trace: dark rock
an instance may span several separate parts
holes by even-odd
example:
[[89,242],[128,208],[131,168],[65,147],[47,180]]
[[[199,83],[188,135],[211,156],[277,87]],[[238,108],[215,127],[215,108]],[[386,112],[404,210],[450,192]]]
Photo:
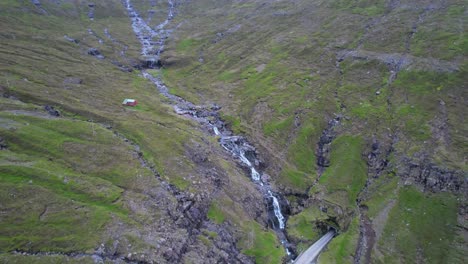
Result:
[[140,58],[140,65],[142,68],[149,69],[161,68],[163,66],[161,60],[156,56],[143,56],[141,57]]
[[388,161],[385,157],[381,157],[381,155],[380,146],[378,142],[374,142],[372,145],[372,151],[367,154],[367,158],[368,172],[370,174],[375,178],[379,176],[388,163]]
[[375,151],[379,149],[379,143],[378,142],[374,142],[372,145],[372,151]]
[[204,217],[201,212],[197,207],[193,206],[188,210],[187,215],[192,222],[197,223],[201,223]]
[[211,106],[211,110],[216,111],[220,110],[221,108],[222,107],[216,104],[214,104]]
[[4,138],[0,137],[0,150],[6,150],[7,148],[8,147]]
[[299,127],[301,125],[300,118],[297,114],[295,117],[294,123],[295,127]]
[[66,40],[76,44],[79,44],[79,40],[72,38],[66,35],[64,35],[64,37]]
[[91,48],[88,50],[88,54],[94,56],[96,56],[101,54],[100,51],[95,48]]
[[334,128],[338,125],[341,118],[342,117],[338,116],[328,122],[327,128],[323,131],[318,143],[316,152],[317,160],[317,164],[319,167],[319,173],[322,173],[324,168],[330,166],[330,158],[331,144],[333,140],[336,136],[336,131],[335,133]]
[[88,6],[90,8],[88,12],[88,19],[89,17],[92,21],[94,18],[94,10],[95,4],[93,3],[89,3]]
[[39,0],[31,0],[32,3],[37,6],[40,6],[41,4]]
[[283,215],[283,216],[287,216],[291,214],[290,206],[288,200],[281,195],[277,193],[275,195],[277,198],[280,205],[281,211]]
[[442,192],[446,191],[458,194],[467,195],[468,193],[468,177],[464,171],[458,170],[451,170],[446,168],[442,168],[426,160],[415,162],[405,157],[400,163],[398,167],[398,175],[406,181],[422,185],[424,189],[433,192]]
[[183,202],[182,203],[180,207],[180,211],[185,212],[189,210],[192,206],[195,203],[192,201],[188,200]]
[[49,113],[49,115],[57,117],[61,116],[60,115],[59,111],[56,110],[53,106],[45,105],[44,109]]
[[89,48],[87,54],[88,52],[88,55],[94,56],[99,59],[104,59],[104,57],[98,49],[94,48]]
[[328,212],[328,208],[324,206],[321,206],[320,209],[322,212],[327,213]]

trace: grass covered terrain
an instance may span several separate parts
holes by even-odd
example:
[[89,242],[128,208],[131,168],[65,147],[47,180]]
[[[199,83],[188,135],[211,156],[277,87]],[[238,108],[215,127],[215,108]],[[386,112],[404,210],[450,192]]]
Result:
[[282,259],[285,255],[285,251],[281,244],[274,233],[263,230],[259,224],[255,222],[250,223],[246,224],[246,231],[249,235],[248,239],[244,240],[240,245],[245,248],[244,253],[250,256],[253,256],[257,264],[258,263],[282,263]]
[[326,200],[344,207],[354,207],[358,194],[365,184],[366,174],[366,167],[361,157],[363,144],[362,139],[349,136],[343,136],[336,139],[333,143],[332,147],[334,147],[331,157],[331,161],[332,165],[326,171],[319,180],[320,188],[325,188],[326,192]]
[[[216,103],[222,106],[223,118],[235,133],[246,135],[258,149],[273,187],[290,198],[292,212],[287,225],[288,234],[300,253],[320,236],[325,225],[337,227],[340,232],[320,259],[329,263],[353,263],[360,230],[358,204],[365,206],[377,238],[371,261],[378,263],[450,262],[463,264],[466,253],[466,225],[458,214],[466,203],[466,197],[445,193],[426,193],[399,178],[401,170],[421,161],[430,161],[441,168],[466,171],[466,57],[466,4],[450,0],[441,2],[364,0],[354,1],[262,1],[195,0],[177,2],[177,14],[169,25],[173,30],[162,56],[163,65],[162,76],[171,92],[198,104]],[[272,231],[265,228],[265,211],[262,198],[241,169],[225,156],[213,138],[208,138],[193,121],[177,116],[151,84],[131,68],[138,63],[141,48],[120,0],[96,1],[93,21],[88,16],[88,2],[40,0],[40,7],[24,0],[0,2],[0,144],[4,145],[0,151],[0,260],[6,262],[40,262],[89,261],[87,257],[73,259],[62,255],[34,257],[14,255],[11,251],[92,253],[103,243],[107,254],[130,257],[134,262],[166,259],[170,262],[225,255],[218,243],[224,239],[218,229],[228,230],[240,251],[258,263],[280,263],[286,254]],[[342,117],[330,146],[330,163],[317,182],[317,144],[324,130],[336,115]],[[186,230],[188,217],[178,211],[185,206],[155,176],[149,167],[155,168],[161,178],[195,202],[202,220],[193,233]],[[134,8],[153,26],[161,22],[167,11],[167,3],[163,1],[133,0]],[[379,158],[388,159],[388,167],[377,177],[368,158],[375,142],[379,143]],[[140,103],[135,109],[120,106],[123,98],[136,98]],[[58,119],[44,111],[45,105],[53,106],[62,114]],[[105,58],[101,60],[87,54],[89,48],[97,48]]]
[[[453,196],[444,193],[435,195],[431,194],[424,194],[412,187],[405,187],[399,190],[397,203],[390,212],[388,221],[385,227],[383,235],[378,244],[378,249],[384,256],[375,260],[382,263],[413,263],[417,261],[423,261],[427,263],[437,263],[444,262],[449,259],[454,263],[463,262],[463,253],[450,246],[453,242],[455,235],[455,227],[457,223],[457,201]],[[388,244],[393,246],[391,247],[385,246]],[[394,248],[391,252],[388,248]],[[447,250],[439,250],[442,248]]]
[[[401,203],[398,188],[402,183],[399,177],[404,168],[412,165],[401,160],[428,161],[448,170],[466,170],[466,127],[464,123],[466,79],[466,35],[463,29],[466,19],[466,6],[457,1],[432,2],[420,1],[247,1],[240,3],[229,1],[198,0],[181,5],[175,21],[180,22],[163,55],[164,78],[178,94],[196,102],[214,102],[220,104],[226,120],[236,132],[246,134],[264,154],[268,163],[267,171],[278,188],[286,193],[295,210],[287,225],[288,235],[297,242],[299,251],[306,248],[323,232],[317,225],[324,222],[338,222],[342,232],[331,244],[323,259],[331,263],[352,263],[359,235],[359,217],[356,199],[360,199],[376,230],[392,224],[395,219],[384,217],[395,203]],[[343,117],[335,130],[337,136],[331,144],[330,167],[326,168],[317,184],[312,186],[317,176],[316,154],[318,142],[327,124],[336,114]],[[407,244],[408,250],[417,250],[424,260],[428,260],[434,255],[442,255],[454,245],[461,243],[466,251],[466,241],[451,237],[448,243],[431,249],[431,253],[420,249],[417,243]],[[368,161],[374,142],[378,142],[380,158],[387,160],[386,170],[378,177]],[[387,252],[398,252],[398,245],[383,242],[379,247],[386,248]],[[431,224],[436,225],[448,215],[437,215]],[[383,256],[378,248],[371,251],[373,256]],[[395,262],[404,259],[402,255],[392,255]],[[429,232],[430,226],[424,226],[419,232]],[[402,233],[395,233],[395,239],[403,239]],[[456,208],[466,203],[463,196]],[[454,263],[461,263],[460,259],[454,259]],[[422,242],[426,238],[414,238]],[[438,205],[444,201],[434,200]]]
[[[37,117],[7,113],[1,113],[0,131],[3,139],[8,143],[8,149],[0,152],[2,162],[0,163],[2,198],[2,209],[4,213],[0,227],[2,231],[0,247],[5,251],[13,250],[67,252],[79,250],[86,251],[93,248],[98,242],[111,216],[119,217],[123,221],[127,221],[128,210],[124,207],[120,199],[125,187],[130,185],[130,176],[138,173],[139,167],[137,161],[131,157],[131,149],[109,131],[98,125],[77,120],[51,119],[44,113],[42,117]],[[145,172],[139,172],[147,177],[151,174]]]
[[[182,259],[184,255],[199,259],[212,257],[214,261],[228,253],[207,253],[225,238],[218,236],[218,232],[229,232],[235,241],[250,241],[238,246],[239,250],[261,262],[280,262],[285,253],[271,230],[262,229],[264,209],[261,197],[235,163],[224,159],[217,143],[203,133],[195,122],[178,116],[157,92],[154,86],[141,76],[137,70],[127,71],[138,63],[140,45],[132,30],[130,21],[120,1],[114,0],[95,2],[93,21],[88,18],[89,7],[86,1],[52,1],[42,0],[39,7],[28,1],[1,1],[0,6],[0,139],[2,146],[0,156],[0,262],[17,263],[85,263],[95,261],[89,256],[67,256],[63,254],[90,254],[103,250],[97,254],[145,262],[157,259],[163,263],[174,256]],[[190,223],[175,222],[184,217],[177,198],[161,181],[174,185],[177,190],[196,202],[200,223],[218,226],[205,235],[196,233],[203,227],[196,227],[191,238],[186,229]],[[152,15],[152,23],[159,23],[166,12],[166,3],[153,4],[148,1],[134,1],[135,8],[146,10],[153,8],[156,12],[139,12],[146,17]],[[230,206],[213,213],[208,207],[219,195]],[[241,218],[225,219],[230,225],[220,226],[224,221],[212,215],[225,213],[233,208]],[[123,107],[121,103],[124,98],[136,98],[140,104],[135,108]],[[88,54],[88,48],[97,48],[105,58],[101,60]],[[44,108],[47,104],[60,112],[60,117],[50,116]],[[29,254],[53,252],[57,254],[36,256],[12,254],[15,250]],[[189,240],[193,248],[185,253],[181,250]],[[207,160],[200,163],[195,159],[195,155],[203,155]],[[247,204],[241,202],[248,198],[254,202]],[[78,41],[66,40],[65,35]],[[220,179],[215,187],[214,178]],[[158,171],[155,176],[150,167]],[[183,253],[168,253],[177,250]]]
[[[366,168],[361,156],[363,140],[352,136],[341,136],[334,141],[332,146],[333,150],[331,157],[331,165],[320,178],[319,183],[310,190],[310,195],[321,200],[318,204],[317,200],[308,208],[298,214],[291,217],[288,222],[288,234],[306,245],[309,245],[318,239],[323,232],[316,223],[324,223],[329,226],[345,228],[342,235],[332,241],[331,250],[336,250],[332,255],[327,257],[332,261],[335,252],[337,255],[336,263],[340,263],[349,258],[349,252],[354,250],[356,246],[357,225],[356,218],[350,223],[338,217],[345,212],[351,214],[356,210],[356,200],[359,193],[365,184],[366,174]],[[327,208],[326,212],[319,208]]]

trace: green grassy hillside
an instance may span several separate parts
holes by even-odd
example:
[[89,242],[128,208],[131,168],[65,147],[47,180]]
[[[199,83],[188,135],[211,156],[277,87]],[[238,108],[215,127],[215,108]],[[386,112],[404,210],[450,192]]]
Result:
[[[257,149],[273,188],[288,200],[290,208],[286,230],[288,238],[299,254],[314,242],[331,226],[339,232],[318,261],[325,263],[464,263],[466,254],[467,154],[466,98],[468,41],[466,35],[467,1],[319,0],[272,1],[268,0],[174,0],[177,12],[168,25],[171,32],[162,55],[161,75],[171,92],[197,104],[215,103],[222,106],[222,117],[234,133],[246,136]],[[173,263],[283,263],[287,254],[272,230],[268,227],[264,199],[236,161],[195,121],[175,114],[171,105],[138,70],[141,45],[133,32],[130,20],[120,0],[95,1],[67,0],[0,1],[0,208],[0,263],[86,263],[115,261]],[[167,18],[167,1],[133,0],[133,6],[152,27]],[[135,98],[140,103],[135,108],[121,106],[123,98]],[[89,55],[96,48],[103,57]]]
[[[138,65],[140,45],[131,29],[131,22],[119,0],[97,1],[94,7],[94,20],[88,17],[90,7],[87,1],[42,1],[38,6],[29,1],[1,1],[0,6],[0,140],[2,146],[0,158],[0,262],[14,263],[93,262],[98,258],[110,263],[117,260],[170,263],[199,259],[218,261],[234,256],[242,262],[252,261],[257,257],[269,261],[262,249],[271,247],[275,261],[279,262],[285,253],[271,230],[266,229],[265,211],[260,193],[256,191],[242,170],[221,149],[213,138],[209,138],[194,121],[178,116],[152,84],[141,76],[133,67]],[[219,213],[225,215],[226,221],[213,220],[207,210],[214,201],[223,201],[229,208],[221,208]],[[139,103],[137,107],[124,107],[120,104],[124,98],[136,98]],[[87,54],[90,48],[96,48],[103,55],[103,59]],[[154,23],[162,22],[157,16],[166,15],[165,9],[155,14]],[[136,1],[135,5],[144,9],[148,2]],[[159,4],[154,7],[161,10],[167,6]],[[241,202],[247,199],[251,201],[248,205]],[[232,213],[237,217],[227,219]]]
[[[233,1],[200,0],[181,3],[175,23],[176,28],[164,55],[164,77],[176,93],[197,102],[215,102],[223,106],[224,118],[238,131],[247,135],[265,153],[269,172],[278,188],[288,195],[293,211],[288,223],[288,234],[298,245],[299,251],[316,240],[323,231],[322,224],[338,225],[341,233],[330,245],[329,250],[323,256],[324,263],[351,263],[355,257],[365,263],[381,261],[438,263],[450,254],[453,263],[462,263],[461,252],[466,252],[466,242],[463,238],[466,201],[466,126],[464,121],[467,73],[466,3],[458,1]],[[434,238],[412,235],[412,242],[404,246],[387,242],[390,237],[396,241],[407,239],[399,230],[397,206],[390,209],[388,204],[408,204],[420,196],[428,211],[448,210],[443,213],[434,213],[428,222],[434,226],[407,227],[411,235],[429,233],[440,222],[450,223],[446,229],[440,227],[439,239],[448,243],[425,247]],[[318,143],[330,120],[340,116],[340,124],[333,128],[333,139],[328,157],[330,167],[320,168],[317,164]],[[370,219],[372,233],[385,229],[384,235],[366,238],[375,242],[367,250],[358,244],[363,219]],[[427,178],[436,179],[447,178],[452,172],[463,186],[455,191],[449,187],[429,189]],[[445,209],[444,205],[456,197],[457,201]],[[419,188],[406,190],[408,183]],[[390,192],[388,184],[400,192]],[[424,217],[423,211],[413,217]]]

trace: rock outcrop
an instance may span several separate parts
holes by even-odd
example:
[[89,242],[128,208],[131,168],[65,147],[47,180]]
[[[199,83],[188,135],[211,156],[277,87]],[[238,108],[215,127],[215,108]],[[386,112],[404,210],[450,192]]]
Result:
[[336,136],[336,133],[334,129],[340,122],[341,116],[337,116],[330,120],[326,129],[323,131],[318,143],[316,152],[317,160],[317,164],[319,168],[319,173],[321,174],[323,172],[324,168],[330,166],[330,158],[331,144],[333,140]]
[[413,184],[413,183],[422,185],[426,191],[437,192],[450,192],[466,196],[468,193],[468,178],[465,172],[460,170],[452,170],[438,166],[427,160],[416,162],[408,158],[404,158],[397,167],[397,173],[405,182],[405,184]]

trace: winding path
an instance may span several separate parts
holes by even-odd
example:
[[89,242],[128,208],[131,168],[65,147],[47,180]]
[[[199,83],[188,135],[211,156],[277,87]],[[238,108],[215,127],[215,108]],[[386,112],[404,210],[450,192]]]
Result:
[[323,236],[305,251],[298,256],[294,263],[295,264],[315,264],[321,252],[325,247],[333,238],[335,235],[335,230],[331,230]]

